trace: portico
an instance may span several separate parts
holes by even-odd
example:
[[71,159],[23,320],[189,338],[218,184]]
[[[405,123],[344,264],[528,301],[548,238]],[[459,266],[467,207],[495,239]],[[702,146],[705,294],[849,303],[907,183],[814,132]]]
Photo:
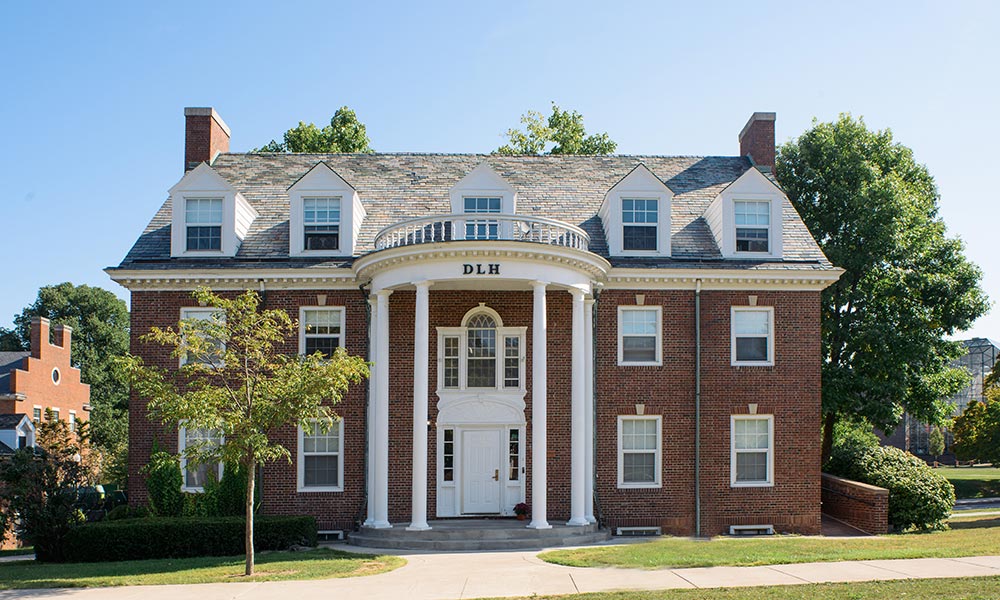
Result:
[[[594,283],[604,278],[609,264],[586,250],[586,233],[577,230],[581,248],[557,244],[503,240],[435,241],[409,235],[406,240],[360,259],[355,267],[360,277],[370,280],[371,329],[373,370],[369,422],[368,518],[364,526],[376,529],[393,527],[388,517],[389,479],[390,366],[398,359],[390,341],[413,335],[412,448],[409,531],[429,530],[428,519],[478,515],[513,515],[513,505],[530,500],[532,529],[549,529],[549,363],[549,333],[555,328],[570,329],[571,399],[569,526],[583,526],[596,522],[593,513],[593,339]],[[530,324],[505,322],[499,312],[503,307],[482,303],[469,309],[458,327],[433,327],[430,318],[432,290],[443,298],[449,291],[480,290],[531,292]],[[390,331],[390,295],[400,289],[414,294],[413,331]],[[572,305],[570,321],[553,324],[548,321],[549,300],[566,293]],[[516,229],[515,217],[495,215],[502,231]],[[434,473],[436,505],[429,510],[428,473]],[[435,431],[435,465],[429,465],[428,429]],[[436,369],[431,370],[431,336],[437,339]],[[430,393],[436,396],[436,422],[429,420]],[[380,240],[397,235],[390,228],[379,235]],[[526,416],[526,398],[530,393],[530,418]],[[568,231],[577,228],[557,223]],[[437,382],[428,380],[436,372]]]

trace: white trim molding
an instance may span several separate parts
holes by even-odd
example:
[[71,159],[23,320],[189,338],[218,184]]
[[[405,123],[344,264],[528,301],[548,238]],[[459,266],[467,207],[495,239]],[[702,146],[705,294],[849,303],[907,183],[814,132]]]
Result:
[[[169,190],[171,201],[171,258],[180,257],[190,258],[194,257],[207,258],[234,257],[251,224],[260,215],[239,192],[206,163],[201,163],[194,169],[186,173],[178,183]],[[221,229],[220,249],[214,250],[187,250],[187,239],[186,205],[189,200],[203,200],[206,199],[221,199],[222,211],[221,220],[218,225]]]
[[[731,334],[731,366],[737,367],[748,366],[775,366],[775,315],[773,306],[731,306],[730,330]],[[762,313],[767,315],[766,351],[767,355],[766,360],[739,360],[737,353],[737,338],[742,337],[763,337],[759,333],[755,335],[739,335],[737,331],[737,314]]]
[[305,433],[300,424],[297,428],[297,448],[296,452],[297,476],[297,491],[301,493],[334,492],[343,492],[344,486],[344,428],[342,419],[335,419],[330,430],[319,434],[326,438],[332,437],[331,433],[336,432],[337,448],[335,452],[328,451],[320,452],[310,452],[309,455],[322,456],[338,456],[338,482],[334,485],[305,485],[305,473],[306,453],[304,447]]
[[[769,414],[744,415],[731,415],[730,432],[730,465],[731,487],[773,487],[775,482],[774,467],[774,416]],[[767,421],[767,436],[768,444],[766,449],[756,448],[738,450],[736,442],[736,425],[737,421]],[[766,463],[767,475],[764,480],[750,481],[737,481],[737,456],[738,452],[748,452],[757,453],[766,452]]]
[[306,313],[314,311],[328,311],[336,313],[339,319],[339,333],[333,334],[328,333],[323,335],[316,334],[316,337],[338,338],[338,347],[342,347],[346,348],[346,307],[342,306],[300,306],[299,313],[298,340],[299,344],[298,349],[300,355],[306,355],[306,340],[307,336],[306,327]]
[[[662,305],[619,305],[617,313],[618,320],[617,325],[618,357],[617,366],[663,366],[663,336]],[[650,312],[655,313],[655,358],[651,361],[626,361],[624,355],[624,315],[630,312]]]

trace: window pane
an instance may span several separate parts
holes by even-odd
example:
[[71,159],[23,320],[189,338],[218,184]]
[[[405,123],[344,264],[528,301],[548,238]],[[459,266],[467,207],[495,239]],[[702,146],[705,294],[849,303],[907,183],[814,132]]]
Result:
[[487,359],[479,358],[469,358],[467,368],[467,387],[496,387],[496,360],[492,358]]
[[737,201],[734,203],[735,225],[770,225],[770,203],[766,201]]
[[305,462],[304,467],[304,485],[309,486],[335,486],[339,485],[339,457],[335,455],[327,455],[325,456],[308,456],[304,457]]
[[340,224],[340,198],[305,198],[303,206],[304,210],[303,216],[304,223],[309,224]]
[[626,310],[621,313],[623,335],[656,335],[657,312],[654,310]]
[[657,250],[657,227],[653,226],[641,226],[627,225],[623,227],[623,250]]
[[656,362],[656,340],[655,336],[623,336],[622,341],[622,356],[623,362]]
[[737,310],[734,314],[734,331],[738,336],[743,335],[769,335],[769,329],[770,311],[762,310]]
[[655,224],[658,222],[657,215],[658,210],[657,205],[657,201],[653,199],[623,199],[622,218],[622,223],[640,223]]
[[739,482],[760,482],[768,480],[767,467],[767,452],[739,452],[736,457],[737,461],[736,470],[736,480]]
[[736,360],[740,362],[764,362],[768,361],[768,341],[766,337],[738,337],[736,340]]
[[221,226],[187,226],[187,250],[221,250]]
[[504,386],[508,388],[518,388],[520,384],[520,361],[519,338],[515,336],[508,336],[504,337],[505,345],[504,374]]
[[626,453],[623,457],[623,482],[628,483],[655,483],[655,454],[651,453]]
[[737,450],[767,450],[769,446],[768,423],[768,419],[737,419],[734,423],[734,434],[735,446]]
[[222,224],[222,198],[190,198],[186,200],[185,211],[185,220],[187,225],[197,224],[218,225]]

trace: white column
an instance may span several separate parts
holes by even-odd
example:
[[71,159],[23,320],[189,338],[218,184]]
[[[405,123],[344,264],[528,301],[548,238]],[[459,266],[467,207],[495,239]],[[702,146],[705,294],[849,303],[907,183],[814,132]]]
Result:
[[376,506],[374,528],[392,528],[388,519],[389,421],[389,316],[388,300],[392,290],[379,290],[377,294],[377,336],[376,340],[377,360],[375,364],[376,390],[375,420],[377,445],[375,451]]
[[424,281],[416,283],[414,330],[413,416],[411,524],[405,529],[409,531],[421,531],[430,529],[427,520],[427,464],[428,444],[427,433],[428,399],[429,289],[431,282]]
[[586,298],[584,302],[585,362],[585,460],[585,517],[588,523],[596,523],[594,512],[594,391],[594,335],[593,324],[594,298]]
[[[368,381],[369,387],[367,413],[367,438],[368,442],[367,473],[367,488],[368,492],[367,505],[367,517],[363,525],[365,527],[372,527],[375,521],[375,499],[376,495],[375,462],[375,450],[377,446],[376,428],[374,422],[374,406],[376,399],[375,374],[371,373]],[[376,297],[369,295],[369,302],[370,309],[368,342],[370,348],[369,361],[374,364],[378,362],[376,355],[377,349],[376,345],[377,335],[377,308]]]
[[570,290],[572,297],[572,354],[571,411],[572,415],[571,426],[571,501],[569,526],[583,526],[588,524],[585,515],[585,380],[585,353],[584,292],[575,288]]
[[535,529],[551,529],[547,519],[547,346],[546,291],[547,282],[533,282],[533,286],[532,383],[532,519],[528,527]]

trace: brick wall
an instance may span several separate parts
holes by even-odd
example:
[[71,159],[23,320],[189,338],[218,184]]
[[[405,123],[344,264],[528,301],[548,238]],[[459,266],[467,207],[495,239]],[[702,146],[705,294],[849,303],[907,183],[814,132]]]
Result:
[[889,493],[887,489],[855,481],[840,478],[823,472],[822,477],[822,508],[824,513],[862,531],[875,535],[887,534],[889,530],[888,517],[888,503]]
[[[775,307],[775,367],[730,367],[730,306],[748,304],[747,293],[705,291],[702,295],[703,376],[702,447],[702,524],[705,535],[721,534],[732,524],[772,523],[778,530],[811,534],[820,532],[819,432],[820,398],[819,292],[755,292],[759,305]],[[600,296],[595,341],[597,349],[597,491],[604,519],[613,526],[656,524],[669,533],[694,533],[694,293],[690,291],[606,291]],[[336,410],[345,419],[345,491],[341,493],[297,493],[295,464],[281,463],[266,466],[263,487],[265,513],[313,514],[323,523],[347,523],[363,508],[365,385],[355,386]],[[571,295],[563,290],[548,291],[548,513],[552,522],[568,520],[570,503],[571,407]],[[389,517],[394,524],[409,522],[412,451],[412,391],[414,292],[400,290],[390,295],[390,440]],[[531,500],[532,293],[528,291],[451,291],[430,289],[429,421],[437,422],[437,327],[458,327],[465,313],[482,303],[499,312],[505,326],[526,327],[526,493]],[[644,403],[646,415],[663,415],[662,487],[655,489],[617,489],[617,415],[634,415],[637,402]],[[736,489],[730,486],[730,415],[747,413],[749,403],[757,403],[759,414],[773,414],[775,434],[774,487]],[[663,365],[659,367],[617,367],[617,306],[635,304],[635,293],[645,293],[645,304],[663,306]],[[177,323],[181,306],[195,305],[188,292],[135,292],[132,296],[132,349],[154,365],[177,367],[164,349],[140,342],[139,337],[153,325],[168,326]],[[284,309],[297,319],[299,306],[316,304],[316,294],[326,294],[328,306],[346,306],[346,346],[352,354],[367,355],[365,299],[359,290],[297,291],[268,291],[265,306]],[[154,435],[166,450],[176,451],[177,433],[146,420],[144,400],[133,397],[131,407],[130,493],[134,503],[146,501],[139,469],[147,462]],[[437,429],[432,425],[428,437],[428,518],[435,518],[436,499]],[[295,429],[287,428],[276,434],[295,456]],[[297,340],[290,340],[286,351],[297,352]]]

